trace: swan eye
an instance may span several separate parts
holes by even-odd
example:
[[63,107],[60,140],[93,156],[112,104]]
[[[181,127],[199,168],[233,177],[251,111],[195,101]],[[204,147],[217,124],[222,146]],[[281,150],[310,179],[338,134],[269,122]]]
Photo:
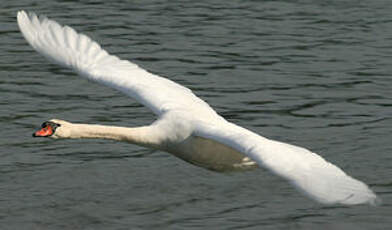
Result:
[[53,128],[55,130],[56,128],[61,126],[60,124],[49,121],[46,121],[42,123],[41,128],[45,128],[49,126]]

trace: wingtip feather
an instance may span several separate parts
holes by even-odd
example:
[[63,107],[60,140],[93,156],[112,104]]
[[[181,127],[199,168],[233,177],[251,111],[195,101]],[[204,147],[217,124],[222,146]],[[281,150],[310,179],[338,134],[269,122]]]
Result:
[[113,56],[110,55],[98,44],[87,36],[86,35],[77,33],[74,29],[68,26],[63,26],[55,21],[51,20],[44,16],[38,16],[34,13],[21,10],[17,12],[17,19],[18,25],[24,37],[33,48],[53,62],[60,65],[71,68],[79,72],[87,73],[89,68],[92,66],[100,64],[101,60],[113,60],[117,62],[118,58],[108,58]]

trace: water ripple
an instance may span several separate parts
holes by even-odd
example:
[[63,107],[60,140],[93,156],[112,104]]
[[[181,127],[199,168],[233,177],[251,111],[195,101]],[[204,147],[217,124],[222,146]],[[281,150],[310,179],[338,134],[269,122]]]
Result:
[[[392,111],[391,56],[392,29],[390,14],[392,5],[387,1],[375,1],[371,4],[355,1],[158,1],[135,1],[131,3],[120,1],[18,1],[3,1],[1,18],[0,71],[1,176],[0,214],[0,229],[241,229],[329,229],[385,229],[391,226],[391,184],[388,180],[392,172],[390,135]],[[342,167],[350,174],[370,184],[385,202],[381,207],[323,207],[306,200],[286,183],[262,170],[245,174],[216,174],[185,163],[167,154],[121,143],[90,140],[55,141],[44,139],[32,139],[31,134],[41,122],[54,117],[71,121],[132,126],[147,125],[155,119],[154,115],[135,101],[115,91],[92,83],[78,77],[73,73],[48,63],[28,46],[19,32],[15,20],[15,12],[21,9],[31,9],[74,27],[92,37],[111,53],[132,61],[154,73],[174,80],[190,88],[198,95],[209,102],[225,118],[269,137],[298,144],[318,152],[324,157]]]

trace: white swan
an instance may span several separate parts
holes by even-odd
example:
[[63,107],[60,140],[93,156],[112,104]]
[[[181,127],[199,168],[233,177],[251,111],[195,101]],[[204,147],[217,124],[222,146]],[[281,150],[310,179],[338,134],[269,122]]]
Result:
[[18,25],[25,38],[34,49],[51,61],[73,70],[82,76],[116,89],[128,95],[153,111],[157,118],[155,122],[148,126],[132,128],[82,124],[76,124],[54,119],[44,123],[42,129],[36,132],[34,136],[46,136],[54,138],[103,138],[124,141],[169,152],[191,163],[211,169],[220,171],[238,168],[251,168],[259,165],[286,179],[298,189],[318,202],[326,204],[377,204],[379,199],[364,183],[349,176],[336,166],[328,162],[318,155],[300,147],[267,139],[246,129],[229,122],[220,116],[205,102],[193,94],[191,90],[169,80],[150,73],[130,62],[109,54],[87,36],[78,33],[68,26],[62,26],[55,22],[44,17],[38,17],[33,13],[28,13],[20,11],[17,16]]

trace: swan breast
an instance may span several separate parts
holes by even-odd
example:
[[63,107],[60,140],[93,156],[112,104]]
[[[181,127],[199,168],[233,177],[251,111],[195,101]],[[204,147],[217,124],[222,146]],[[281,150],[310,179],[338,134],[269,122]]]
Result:
[[189,136],[189,137],[180,142],[170,146],[166,151],[185,161],[190,163],[210,170],[222,172],[225,171],[239,171],[252,169],[259,167],[256,163],[241,153],[225,145],[215,141],[208,139],[200,137],[194,136]]

